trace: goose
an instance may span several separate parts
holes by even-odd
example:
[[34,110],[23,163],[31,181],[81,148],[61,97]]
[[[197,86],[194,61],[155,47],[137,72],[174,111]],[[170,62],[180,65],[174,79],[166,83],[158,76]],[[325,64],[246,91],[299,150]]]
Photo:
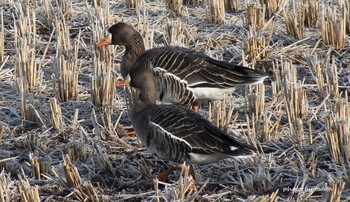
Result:
[[136,91],[133,94],[133,103],[130,114],[131,123],[138,138],[148,151],[154,154],[159,158],[180,164],[184,163],[193,164],[209,164],[229,157],[240,158],[247,158],[255,155],[255,149],[251,146],[238,140],[232,136],[225,133],[206,119],[203,116],[184,106],[178,105],[157,104],[157,86],[155,76],[153,72],[154,67],[151,61],[140,63],[136,61],[135,68],[130,72],[130,86]]
[[155,75],[157,86],[156,92],[157,92],[156,98],[163,103],[170,103],[188,106],[192,105],[193,108],[197,113],[199,109],[198,101],[203,100],[219,100],[223,99],[225,94],[229,94],[233,92],[238,85],[257,84],[263,82],[268,76],[265,72],[259,71],[245,67],[236,65],[223,61],[216,60],[204,54],[194,50],[186,48],[169,46],[150,49],[146,51],[141,34],[131,26],[122,22],[115,24],[108,29],[109,34],[97,44],[97,48],[109,45],[116,45],[125,46],[125,52],[121,64],[121,75],[125,79],[116,86],[122,86],[129,83],[128,76],[130,72],[134,67],[135,62],[146,63],[151,62],[154,68],[153,72]]

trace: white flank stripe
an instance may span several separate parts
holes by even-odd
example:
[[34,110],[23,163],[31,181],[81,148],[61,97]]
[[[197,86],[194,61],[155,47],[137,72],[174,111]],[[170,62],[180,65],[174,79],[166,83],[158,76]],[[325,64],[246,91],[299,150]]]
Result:
[[170,138],[175,139],[186,144],[187,145],[192,148],[192,147],[188,142],[183,139],[179,138],[180,137],[175,136],[169,132],[159,125],[151,121],[150,120],[150,124],[151,124],[159,129],[169,136]]
[[231,151],[233,151],[237,150],[237,147],[231,146],[229,147]]
[[183,80],[179,77],[166,71],[165,69],[158,67],[154,67],[154,71],[158,72],[157,71],[162,73],[166,75],[164,76],[170,76],[174,78],[181,83],[185,83],[187,86],[188,84],[186,80]]

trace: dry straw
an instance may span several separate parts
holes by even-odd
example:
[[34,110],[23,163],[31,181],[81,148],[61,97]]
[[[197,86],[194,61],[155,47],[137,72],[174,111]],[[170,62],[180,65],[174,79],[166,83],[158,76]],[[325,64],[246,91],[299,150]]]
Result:
[[[349,197],[349,142],[350,108],[346,86],[348,69],[336,67],[348,58],[348,51],[336,52],[333,47],[320,46],[316,41],[320,32],[321,17],[317,23],[317,9],[313,12],[312,6],[319,2],[320,11],[324,11],[324,23],[329,24],[329,28],[339,26],[343,23],[330,23],[333,14],[324,9],[325,3],[321,1],[300,1],[305,10],[305,26],[316,24],[313,29],[304,29],[309,37],[289,45],[290,37],[282,33],[284,19],[279,16],[280,7],[274,15],[273,25],[266,22],[261,31],[256,32],[255,22],[273,14],[267,5],[265,15],[254,16],[254,24],[250,30],[229,26],[221,26],[210,33],[213,27],[203,21],[205,6],[192,6],[190,11],[194,14],[188,24],[183,21],[168,21],[169,13],[153,1],[144,1],[144,9],[152,12],[141,17],[125,6],[125,1],[87,1],[83,3],[76,1],[24,1],[20,3],[11,0],[2,2],[0,36],[7,38],[0,42],[0,48],[5,48],[2,57],[1,71],[8,71],[7,77],[1,77],[2,96],[1,116],[3,135],[1,139],[0,159],[0,201],[35,201],[40,191],[42,200],[56,200],[103,201],[103,195],[111,201],[123,196],[126,201],[131,196],[141,200],[205,200],[214,201],[235,199],[243,201],[249,198],[256,201],[298,201],[313,200],[342,201]],[[249,134],[249,141],[254,145],[259,145],[259,140],[274,140],[281,153],[259,154],[252,162],[232,164],[231,159],[199,167],[203,181],[199,181],[200,187],[207,178],[211,178],[205,192],[189,189],[190,179],[182,177],[174,181],[174,175],[169,178],[171,184],[156,182],[155,190],[141,182],[165,164],[144,150],[126,149],[113,141],[118,124],[124,122],[125,116],[116,109],[115,97],[121,95],[119,99],[124,100],[122,93],[115,95],[113,78],[123,53],[119,47],[109,47],[97,50],[95,44],[102,36],[95,37],[112,24],[119,21],[136,24],[147,42],[147,47],[160,46],[164,43],[185,46],[200,50],[217,42],[220,46],[212,47],[226,59],[239,60],[243,44],[240,40],[221,38],[228,30],[251,39],[252,60],[273,60],[273,75],[271,85],[253,87],[246,90],[249,112],[234,113],[232,105],[227,101],[211,103],[210,118],[221,128],[243,134]],[[91,83],[84,77],[78,87],[85,95],[90,96],[97,108],[91,109],[89,100],[59,105],[50,96],[59,89],[58,82],[53,89],[48,74],[57,67],[61,55],[62,59],[78,72],[81,61],[84,65],[84,73],[92,76]],[[61,31],[70,28],[82,28],[79,57],[73,40],[58,38],[58,31],[68,39],[76,34]],[[326,181],[329,191],[293,192],[282,192],[281,188],[289,186],[298,190],[319,186]],[[36,84],[29,88],[28,66],[36,67],[37,76],[43,67],[45,71],[44,79],[36,76]],[[71,127],[63,126],[62,111],[70,117],[75,108],[81,109],[80,121],[76,113]],[[13,71],[22,75],[16,81],[23,103],[12,102],[21,99],[13,93]],[[42,128],[45,123],[45,110],[52,121],[59,120],[51,125],[64,132]],[[20,166],[25,166],[28,177],[17,177],[12,174]],[[101,188],[95,187],[90,182],[82,180],[91,177],[102,179]],[[48,159],[31,153],[27,161],[23,154],[39,150],[48,154]],[[137,145],[135,138],[124,137],[128,144]],[[337,18],[342,18],[342,7],[333,2],[338,9]],[[58,174],[53,170],[61,166],[61,160],[65,171]],[[27,119],[35,120],[42,125],[23,125],[31,122]],[[349,16],[348,1],[343,1],[347,7],[345,15],[348,22]],[[267,38],[266,27],[271,28],[273,37]],[[191,36],[193,27],[198,28],[198,36]],[[97,119],[93,111],[98,108],[102,115]],[[83,144],[95,141],[96,145],[91,148]],[[66,154],[63,160],[57,155],[61,150]],[[22,107],[22,114],[26,121],[21,122],[20,103]],[[77,138],[68,135],[77,133],[83,134]],[[64,23],[68,23],[58,30],[58,23]],[[314,47],[311,53],[306,53],[310,45]],[[93,159],[88,160],[90,148]],[[59,190],[59,195],[49,195]],[[52,118],[48,107],[51,103]],[[275,8],[275,2],[267,3]],[[116,122],[115,114],[121,114]],[[12,67],[17,60],[16,70]],[[206,40],[209,33],[212,40]],[[268,46],[273,43],[275,50]],[[25,59],[27,63],[18,63]],[[233,128],[240,123],[240,128]],[[67,3],[64,9],[62,3]],[[206,113],[205,108],[200,111]]]
[[57,100],[56,98],[52,98],[50,101],[50,105],[52,116],[53,126],[54,124],[55,129],[59,131],[63,131],[63,130],[65,126],[62,115],[61,107],[58,105]]
[[40,180],[42,176],[42,174],[49,173],[50,175],[51,171],[51,160],[48,158],[42,158],[34,156],[33,153],[30,153],[29,157],[31,166],[32,167],[32,171],[35,179],[39,179]]
[[249,26],[249,30],[247,38],[247,41],[248,53],[250,57],[253,61],[266,59],[268,56],[268,46],[267,42],[265,38],[260,32],[256,31],[256,27],[253,25],[251,26]]
[[29,202],[40,202],[39,189],[38,187],[32,187],[28,179],[23,170],[22,168],[19,175],[19,183],[17,186],[18,191],[20,195],[20,201]]
[[187,8],[183,5],[183,0],[166,0],[166,4],[167,8],[171,10],[177,14],[183,17],[187,17],[188,16],[188,12]]
[[299,4],[294,1],[293,1],[291,9],[284,9],[284,14],[286,25],[287,33],[295,38],[300,40],[301,39],[304,37],[304,24],[305,14],[302,5]]
[[184,21],[179,20],[173,21],[175,20],[171,20],[166,27],[167,38],[168,40],[167,41],[168,45],[184,47],[188,47],[189,46],[191,41],[194,41],[194,39],[197,34],[195,30],[191,28],[188,24],[183,22]]
[[326,192],[326,197],[324,198],[326,201],[339,202],[343,201],[345,200],[341,198],[342,194],[342,193],[344,190],[346,183],[342,181],[333,181],[333,180],[329,182],[330,186],[329,187],[325,187],[325,191],[326,189],[328,192],[328,193]]
[[66,185],[67,187],[71,187],[75,188],[79,187],[82,181],[82,180],[78,171],[75,165],[73,164],[72,163],[70,158],[69,155],[64,155],[63,158],[64,159],[63,166],[64,175],[66,180]]
[[84,182],[75,190],[74,194],[75,198],[82,202],[87,201],[95,202],[106,201],[101,198],[97,192],[96,188],[90,183],[92,182]]
[[96,57],[94,64],[93,70],[92,85],[92,101],[95,107],[99,108],[101,112],[107,116],[107,123],[103,118],[104,127],[111,129],[113,128],[112,120],[113,108],[113,104],[115,96],[115,83],[116,81],[112,73],[112,67],[111,63],[107,63],[99,62]]
[[305,144],[305,140],[303,126],[303,120],[305,120],[308,114],[308,100],[304,89],[302,83],[298,82],[297,75],[297,70],[291,63],[287,62],[285,64],[284,62],[283,77],[284,101],[289,124],[289,128],[292,141],[299,146]]
[[0,124],[0,143],[1,143],[4,137],[5,131],[5,127],[4,126]]
[[346,32],[349,36],[350,34],[350,3],[349,1],[345,1],[345,3],[341,6],[343,6],[344,14],[345,14],[346,28]]
[[4,59],[4,41],[5,37],[4,32],[5,32],[4,23],[3,12],[1,9],[0,16],[1,23],[0,28],[0,61],[4,61],[5,57]]
[[[78,51],[80,36],[80,32],[77,41],[73,48],[70,41],[70,34],[69,29],[66,24],[65,19],[57,21],[56,22],[57,49],[57,56],[55,60],[55,75],[58,79],[57,78],[58,90],[57,95],[58,99],[62,102],[69,100],[76,100],[78,92],[77,87],[78,89],[78,74],[77,70],[78,64]],[[56,78],[52,80],[56,86]]]
[[17,56],[17,59],[15,63],[15,73],[18,80],[22,80],[21,82],[23,86],[17,86],[17,88],[22,88],[26,92],[35,92],[39,83],[40,76],[39,73],[40,71],[36,61],[36,47],[35,49],[36,39],[35,37],[36,33],[36,15],[34,11],[28,9],[24,11],[20,4],[18,5],[17,14],[19,17],[18,22],[14,24],[15,38],[15,44]]
[[114,176],[115,174],[115,170],[113,166],[111,161],[110,161],[109,157],[106,152],[102,150],[99,146],[96,145],[95,147],[97,152],[97,156],[95,158],[96,165],[97,167],[106,171],[110,173]]
[[36,92],[40,83],[40,78],[41,80],[39,65],[37,65],[36,56],[36,50],[35,46],[36,42],[36,15],[34,11],[29,9],[29,7],[24,11],[21,4],[15,4],[16,12],[18,19],[14,24],[15,44],[16,56],[17,58],[14,65],[14,70],[16,77],[16,82],[17,92],[19,92],[21,96],[21,115],[24,120],[34,120],[35,114],[28,111],[27,104],[27,98],[28,93]]
[[[321,30],[323,42],[325,45],[329,45],[338,50],[342,50],[345,46],[345,30],[346,20],[345,16],[346,12],[346,9],[343,9],[339,10],[339,8],[335,7],[336,6],[331,7],[327,5],[323,7],[321,14]],[[337,15],[340,11],[341,15]]]
[[230,97],[227,97],[221,101],[217,101],[209,102],[209,117],[208,119],[212,121],[216,126],[227,132],[232,122],[232,120],[234,108],[233,106],[229,104]]
[[279,7],[278,7],[281,1],[277,0],[259,0],[260,4],[265,6],[266,12],[266,16],[265,14],[266,19],[270,19],[273,15],[274,13],[278,11]]
[[317,53],[311,54],[309,53],[305,55],[307,63],[313,74],[314,78],[316,81],[318,89],[322,96],[324,97],[327,95],[331,95],[335,98],[339,98],[339,90],[338,71],[335,59],[333,57],[332,62],[330,58],[330,57],[332,49],[331,48],[326,52],[324,54],[325,57],[321,57],[316,54]]
[[60,6],[58,7],[62,9],[58,10],[62,12],[61,16],[62,15],[66,20],[70,19],[73,14],[73,11],[72,0],[64,0],[57,2],[62,4],[58,5]]
[[54,21],[55,14],[53,10],[53,5],[52,5],[50,0],[43,0],[43,2],[42,6],[44,11],[46,15],[44,19],[46,20],[46,23],[48,27],[51,27]]
[[144,0],[126,0],[127,7],[130,8],[134,8],[140,10],[142,7],[144,2],[142,1]]
[[104,4],[108,4],[108,1],[102,0],[93,0],[94,5],[97,7],[98,7]]
[[320,13],[320,1],[318,0],[303,0],[303,6],[305,19],[304,21],[304,25],[307,27],[315,27],[318,21],[319,21]]
[[14,192],[11,191],[11,188],[13,183],[11,179],[11,174],[9,173],[5,173],[5,169],[0,169],[2,170],[0,174],[0,201],[3,202],[7,202],[11,200],[11,198],[14,198]]
[[264,25],[265,7],[263,6],[258,6],[255,4],[250,4],[247,9],[246,20],[247,18],[247,24],[257,28],[257,29],[261,29]]
[[209,21],[213,23],[220,24],[224,24],[225,22],[226,13],[225,12],[225,4],[223,0],[209,0]]
[[184,3],[188,4],[197,5],[201,4],[205,1],[203,0],[184,0]]
[[[66,145],[65,149],[64,149],[66,154],[68,155],[71,160],[76,161],[85,162],[87,158],[88,155],[87,154],[86,146],[83,141],[78,140],[74,140],[74,142]],[[73,138],[75,138],[75,135],[73,135]]]
[[[338,99],[332,107],[336,110],[333,112],[329,112],[329,114],[326,118],[326,141],[330,150],[332,158],[337,164],[341,164],[343,169],[350,168],[350,143],[348,138],[350,134],[349,127],[350,129],[350,107],[348,97],[344,99]],[[345,170],[342,171],[349,177],[350,173]],[[348,96],[348,93],[345,93],[345,96]]]
[[225,8],[230,11],[233,12],[238,12],[239,10],[239,1],[237,0],[225,0]]
[[247,87],[249,90],[246,96],[247,103],[248,109],[250,116],[246,115],[249,136],[250,142],[254,145],[258,145],[255,143],[259,140],[270,140],[273,138],[272,133],[276,128],[270,126],[274,123],[271,120],[271,110],[267,109],[267,106],[265,102],[265,86],[262,84]]

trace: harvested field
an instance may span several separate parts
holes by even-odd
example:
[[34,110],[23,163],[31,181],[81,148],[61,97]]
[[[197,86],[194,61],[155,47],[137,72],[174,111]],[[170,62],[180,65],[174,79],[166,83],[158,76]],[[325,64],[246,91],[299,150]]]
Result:
[[[350,3],[346,0],[321,2],[316,0],[267,0],[253,1],[225,0],[225,5],[216,0],[188,0],[184,1],[168,0],[88,0],[84,1],[68,0],[57,1],[45,0],[1,0],[0,8],[0,201],[172,201],[350,201],[350,105],[349,101],[350,81]],[[133,25],[143,35],[146,48],[174,45],[195,49],[213,57],[268,72],[271,76],[263,85],[242,87],[223,101],[202,103],[200,113],[230,134],[236,135],[257,147],[270,148],[271,153],[259,153],[251,159],[241,160],[228,159],[208,165],[193,166],[197,173],[196,189],[189,189],[193,179],[176,172],[169,177],[166,183],[155,180],[156,175],[172,164],[157,158],[145,150],[137,138],[124,136],[125,131],[131,128],[128,114],[129,88],[114,88],[115,82],[121,78],[119,66],[124,49],[120,47],[95,48],[96,43],[105,36],[108,27],[121,20]]]

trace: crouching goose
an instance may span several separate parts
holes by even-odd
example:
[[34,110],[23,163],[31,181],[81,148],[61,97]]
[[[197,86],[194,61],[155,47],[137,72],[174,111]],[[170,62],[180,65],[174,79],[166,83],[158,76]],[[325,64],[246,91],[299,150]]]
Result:
[[254,148],[237,140],[216,127],[202,116],[192,110],[180,105],[156,105],[156,92],[157,86],[152,64],[149,60],[147,63],[136,63],[136,68],[130,72],[130,86],[136,89],[136,94],[133,94],[134,103],[130,114],[132,126],[143,145],[151,152],[161,159],[168,160],[176,163],[207,164],[230,157],[242,158],[243,157],[248,157],[254,154]]
[[142,36],[132,26],[119,22],[108,29],[109,35],[98,43],[97,47],[112,45],[123,45],[126,49],[121,64],[121,73],[124,81],[119,84],[124,85],[128,83],[127,78],[136,61],[143,63],[151,62],[154,67],[153,72],[156,76],[157,88],[157,92],[156,99],[164,103],[171,103],[183,105],[188,105],[192,104],[197,107],[193,108],[198,112],[198,105],[195,101],[202,100],[216,100],[223,99],[224,95],[232,93],[237,85],[241,85],[262,83],[268,76],[266,73],[248,68],[232,64],[227,62],[216,60],[206,55],[190,49],[178,47],[167,47],[155,48],[145,51],[145,48]]

